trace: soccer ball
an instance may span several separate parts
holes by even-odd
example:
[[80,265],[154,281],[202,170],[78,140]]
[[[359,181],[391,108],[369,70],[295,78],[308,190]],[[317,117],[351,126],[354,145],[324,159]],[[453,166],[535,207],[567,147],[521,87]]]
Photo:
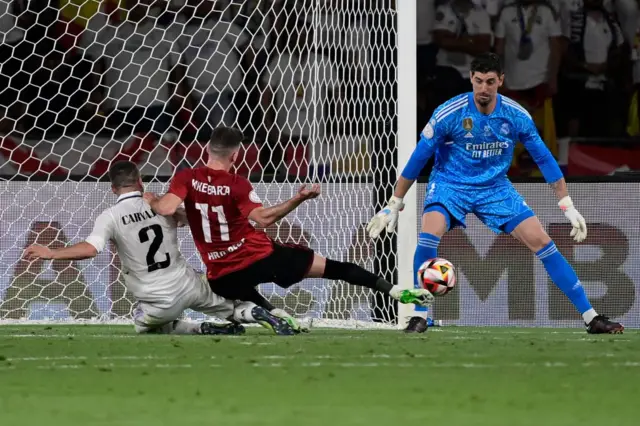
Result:
[[428,260],[421,265],[417,273],[418,281],[422,287],[430,292],[435,296],[443,296],[453,289],[456,283],[456,276],[455,269],[452,263],[447,260],[440,258],[435,258]]

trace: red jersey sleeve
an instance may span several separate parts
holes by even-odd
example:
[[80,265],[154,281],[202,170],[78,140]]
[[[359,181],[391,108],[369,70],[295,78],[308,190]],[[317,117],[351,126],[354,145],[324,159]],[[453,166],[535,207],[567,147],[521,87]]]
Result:
[[238,177],[233,188],[233,197],[239,210],[244,217],[248,217],[251,212],[255,209],[263,206],[262,202],[253,188],[250,182],[244,178]]
[[188,187],[191,173],[191,169],[185,169],[175,174],[171,181],[168,193],[171,193],[177,196],[184,201],[188,193]]

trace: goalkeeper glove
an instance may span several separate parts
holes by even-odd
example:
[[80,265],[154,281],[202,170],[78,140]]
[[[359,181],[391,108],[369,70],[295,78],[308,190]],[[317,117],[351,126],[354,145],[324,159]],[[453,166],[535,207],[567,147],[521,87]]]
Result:
[[576,242],[580,243],[586,238],[587,234],[587,230],[586,223],[582,215],[576,210],[570,197],[566,196],[560,200],[558,204],[561,209],[564,213],[565,217],[570,221],[573,228],[570,235]]
[[399,212],[404,209],[403,199],[398,197],[392,196],[386,207],[375,215],[368,224],[366,229],[372,239],[376,239],[386,227],[387,232],[393,232],[397,224]]

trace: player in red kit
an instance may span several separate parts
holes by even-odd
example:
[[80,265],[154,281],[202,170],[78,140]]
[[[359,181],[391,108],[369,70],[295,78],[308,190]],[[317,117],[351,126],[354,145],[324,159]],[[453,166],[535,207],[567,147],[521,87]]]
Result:
[[209,160],[205,167],[182,170],[175,175],[166,194],[159,198],[152,194],[145,194],[145,198],[157,214],[170,215],[184,202],[189,224],[195,243],[206,266],[209,282],[214,292],[228,299],[250,301],[264,308],[299,332],[299,327],[289,315],[273,307],[256,289],[259,284],[272,282],[284,288],[288,288],[306,278],[323,278],[342,281],[380,291],[403,303],[412,303],[423,306],[432,305],[433,297],[428,291],[421,289],[402,289],[352,263],[336,261],[322,257],[307,247],[281,244],[270,239],[265,232],[256,229],[251,225],[252,221],[265,228],[283,218],[303,202],[320,196],[320,188],[317,184],[310,187],[302,186],[296,195],[287,201],[271,207],[264,207],[248,179],[229,172],[238,156],[243,136],[239,130],[223,127],[216,128],[208,145]]

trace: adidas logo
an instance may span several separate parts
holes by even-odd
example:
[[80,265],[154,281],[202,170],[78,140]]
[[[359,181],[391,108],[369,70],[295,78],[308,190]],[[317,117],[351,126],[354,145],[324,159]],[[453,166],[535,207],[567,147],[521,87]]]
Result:
[[464,137],[465,138],[473,138],[473,137],[472,133],[468,132],[467,132]]

